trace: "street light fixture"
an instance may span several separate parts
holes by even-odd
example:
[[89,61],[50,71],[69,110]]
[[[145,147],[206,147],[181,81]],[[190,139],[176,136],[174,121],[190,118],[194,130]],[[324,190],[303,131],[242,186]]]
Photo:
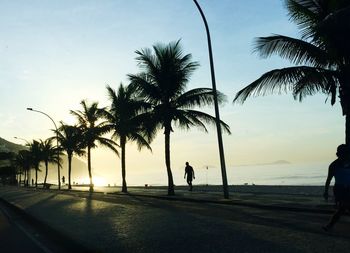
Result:
[[221,167],[223,185],[224,197],[226,199],[230,198],[229,197],[228,185],[227,181],[226,168],[224,154],[223,142],[222,137],[222,133],[220,123],[220,119],[218,102],[217,95],[215,76],[214,65],[212,51],[210,34],[208,24],[206,20],[205,16],[200,6],[197,1],[198,0],[193,0],[196,6],[199,11],[204,23],[206,30],[208,46],[209,54],[210,66],[211,72],[212,86],[214,98],[215,115],[216,121],[217,134],[218,138],[219,151]]
[[27,143],[29,143],[26,139],[14,136],[16,137],[13,138],[25,141]]
[[46,116],[51,120],[55,127],[56,131],[56,138],[57,144],[56,142],[57,148],[57,156],[58,162],[57,160],[58,180],[58,187],[59,191],[61,189],[60,172],[60,163],[59,156],[60,152],[59,152],[58,135],[58,129],[56,124],[52,118],[47,114],[41,111],[33,109],[34,108],[27,108],[27,110],[35,112],[40,113]]

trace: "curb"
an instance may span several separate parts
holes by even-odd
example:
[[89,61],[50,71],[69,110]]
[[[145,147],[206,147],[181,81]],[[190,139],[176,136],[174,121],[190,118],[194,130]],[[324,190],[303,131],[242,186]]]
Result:
[[107,195],[126,195],[151,198],[167,200],[172,201],[179,201],[188,202],[201,203],[218,204],[223,205],[240,206],[257,208],[269,210],[278,210],[296,212],[318,213],[321,214],[333,214],[335,210],[322,209],[302,207],[293,207],[277,205],[267,205],[259,204],[252,202],[240,202],[239,199],[236,203],[234,200],[224,200],[220,201],[220,200],[197,199],[182,197],[171,196],[151,195],[144,194],[124,193],[107,193]]

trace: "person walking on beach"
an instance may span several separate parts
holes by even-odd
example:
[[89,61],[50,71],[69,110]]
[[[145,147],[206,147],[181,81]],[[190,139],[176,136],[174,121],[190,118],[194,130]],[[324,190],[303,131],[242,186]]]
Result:
[[328,200],[328,191],[330,183],[334,176],[335,182],[333,190],[337,209],[327,225],[322,228],[326,231],[330,230],[339,219],[341,215],[343,215],[347,209],[350,210],[350,147],[344,144],[338,146],[336,154],[338,158],[329,165],[328,175],[326,180],[325,187],[324,196],[325,200]]
[[189,191],[192,191],[193,187],[192,186],[192,180],[196,178],[195,177],[194,171],[192,165],[191,167],[187,161],[186,164],[184,178],[186,178],[186,173],[187,175],[187,182],[190,188]]

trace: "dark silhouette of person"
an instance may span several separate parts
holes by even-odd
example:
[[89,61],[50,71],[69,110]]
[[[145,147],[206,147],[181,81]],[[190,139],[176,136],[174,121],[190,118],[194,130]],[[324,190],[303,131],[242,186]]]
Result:
[[34,179],[32,179],[32,185],[34,185]]
[[334,213],[329,222],[329,223],[322,228],[326,231],[330,230],[339,219],[346,211],[347,209],[350,210],[350,147],[344,144],[338,146],[336,154],[338,158],[329,165],[328,175],[326,181],[325,186],[325,190],[323,195],[326,201],[328,198],[328,191],[330,183],[334,176],[335,182],[333,191],[337,208],[336,212]]
[[62,183],[65,184],[65,178],[66,177],[62,176]]
[[189,191],[192,191],[193,187],[192,184],[192,180],[196,178],[195,177],[194,171],[192,166],[190,166],[188,162],[186,162],[184,178],[186,178],[186,174],[187,175],[187,179],[186,179],[188,184],[190,188],[189,187]]

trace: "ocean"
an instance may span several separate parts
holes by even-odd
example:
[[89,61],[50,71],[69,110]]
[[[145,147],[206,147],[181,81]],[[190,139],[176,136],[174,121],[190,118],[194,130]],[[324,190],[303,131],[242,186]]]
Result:
[[[258,185],[310,185],[315,186],[320,185],[324,185],[328,171],[328,163],[315,163],[311,164],[281,164],[259,165],[250,165],[227,167],[227,179],[229,185],[242,185],[246,184],[251,185],[253,184]],[[146,172],[146,171],[135,173],[129,172],[127,175],[127,179],[128,185],[139,186],[145,185],[145,184],[157,186],[167,184],[167,177],[165,168],[156,172]],[[209,167],[194,168],[196,177],[193,183],[198,184],[220,185],[222,182],[221,169],[217,167]],[[174,185],[185,185],[184,171],[179,169],[173,169]]]
[[[233,185],[285,185],[308,186],[320,186],[324,185],[328,171],[328,163],[295,164],[276,164],[254,165],[248,165],[230,166],[226,168],[228,184]],[[127,175],[126,179],[129,186],[142,186],[146,185],[153,186],[160,186],[167,185],[167,175],[165,167],[157,169],[153,169],[127,170]],[[195,176],[194,185],[222,185],[221,168],[212,166],[203,166],[199,168],[194,166]],[[101,171],[93,168],[93,181],[96,186],[110,185],[111,186],[120,186],[122,182],[120,168],[116,168],[112,175],[103,175]],[[186,181],[184,178],[184,168],[172,168],[172,171],[175,185],[186,185]],[[87,173],[80,178],[72,177],[72,183],[89,184]],[[56,170],[50,170],[50,176],[49,183],[57,184]],[[39,182],[43,181],[43,171],[39,175]],[[66,182],[69,180],[66,174]],[[61,172],[61,176],[65,173]],[[34,171],[31,175],[34,176]]]

